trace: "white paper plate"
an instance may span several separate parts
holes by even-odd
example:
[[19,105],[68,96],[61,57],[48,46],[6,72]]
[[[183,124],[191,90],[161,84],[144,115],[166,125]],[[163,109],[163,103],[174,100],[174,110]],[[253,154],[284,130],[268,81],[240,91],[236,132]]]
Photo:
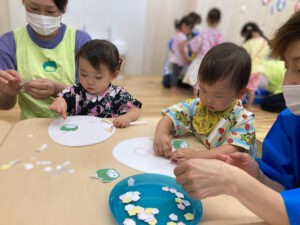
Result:
[[95,144],[103,141],[111,137],[115,131],[115,127],[113,127],[111,122],[107,120],[101,118],[90,116],[69,116],[66,120],[62,119],[57,119],[50,123],[48,130],[49,135],[52,139],[54,141],[59,144],[67,146],[82,146]]
[[148,173],[154,173],[161,174],[169,176],[174,177],[173,171],[176,165],[174,162],[161,156],[156,156],[153,147],[153,139],[149,137],[141,137],[139,138],[134,138],[123,141],[119,143],[114,147],[113,151],[113,155],[115,159],[129,167],[141,171]]

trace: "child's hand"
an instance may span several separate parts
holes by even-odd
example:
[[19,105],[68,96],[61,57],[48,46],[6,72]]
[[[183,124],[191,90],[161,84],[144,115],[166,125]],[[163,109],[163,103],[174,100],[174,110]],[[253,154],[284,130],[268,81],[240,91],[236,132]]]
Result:
[[197,151],[193,150],[194,149],[185,148],[181,148],[171,153],[170,159],[175,162],[179,164],[180,163],[188,159],[193,158],[200,158],[196,156],[198,155]]
[[169,135],[167,134],[157,133],[159,134],[155,134],[155,136],[153,142],[154,149],[156,154],[160,156],[165,156],[163,157],[169,158],[172,151],[172,141]]
[[122,115],[113,120],[113,125],[118,128],[125,128],[129,126],[129,124],[131,121],[129,117],[125,115]]
[[67,107],[66,101],[61,97],[57,97],[54,101],[49,107],[49,109],[55,111],[64,119],[66,119],[66,115]]

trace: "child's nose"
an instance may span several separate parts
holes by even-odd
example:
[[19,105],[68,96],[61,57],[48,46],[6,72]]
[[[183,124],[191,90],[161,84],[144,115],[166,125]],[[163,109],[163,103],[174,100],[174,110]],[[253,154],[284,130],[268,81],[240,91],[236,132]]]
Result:
[[94,80],[93,79],[89,79],[87,80],[88,84],[92,85],[93,83],[94,85]]

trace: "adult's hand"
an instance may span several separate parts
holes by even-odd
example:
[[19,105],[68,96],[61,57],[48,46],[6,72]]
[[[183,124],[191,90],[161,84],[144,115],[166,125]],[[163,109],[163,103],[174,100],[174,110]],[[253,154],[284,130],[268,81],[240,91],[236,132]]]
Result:
[[221,194],[227,193],[227,189],[231,188],[232,179],[236,179],[231,172],[232,166],[223,162],[219,160],[211,159],[189,159],[179,164],[174,170],[174,175],[175,173],[177,183],[182,185],[183,189],[187,192],[189,196],[195,199],[202,199],[208,197],[215,196]]
[[249,154],[245,153],[237,152],[233,152],[235,153],[225,154],[217,154],[216,153],[215,158],[227,163],[233,165],[242,169],[248,173],[252,176],[257,179],[259,179],[261,174],[258,164]]
[[13,70],[0,70],[0,92],[5,95],[12,96],[16,96],[20,89],[21,77],[19,73],[17,71]]
[[26,92],[33,97],[37,99],[46,99],[53,96],[53,97],[57,94],[58,90],[57,91],[56,85],[53,81],[46,79],[41,78],[25,83],[23,87],[24,91]]

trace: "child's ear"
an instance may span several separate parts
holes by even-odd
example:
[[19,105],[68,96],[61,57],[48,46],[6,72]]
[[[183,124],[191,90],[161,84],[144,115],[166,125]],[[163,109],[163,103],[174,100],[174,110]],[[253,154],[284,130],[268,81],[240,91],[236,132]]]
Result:
[[112,73],[111,77],[112,75],[112,80],[116,79],[119,74],[119,70],[117,70],[113,73]]
[[247,88],[246,87],[244,88],[237,93],[237,97],[238,99],[242,99],[245,95],[247,92]]

